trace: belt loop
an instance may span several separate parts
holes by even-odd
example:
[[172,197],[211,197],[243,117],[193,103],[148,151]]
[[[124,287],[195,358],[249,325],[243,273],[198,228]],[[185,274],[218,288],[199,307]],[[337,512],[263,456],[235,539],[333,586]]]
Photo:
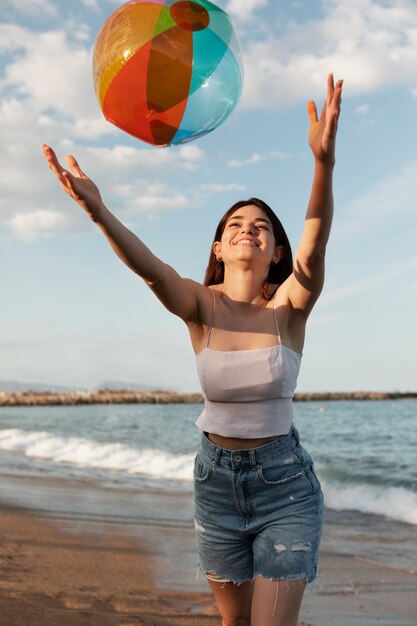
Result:
[[249,449],[249,455],[250,465],[252,466],[256,466],[256,454],[254,449]]
[[219,466],[220,462],[221,453],[222,451],[220,447],[216,446],[214,453],[214,459],[213,461],[214,465]]
[[298,446],[300,443],[300,439],[299,434],[297,429],[293,424],[292,426],[292,430]]

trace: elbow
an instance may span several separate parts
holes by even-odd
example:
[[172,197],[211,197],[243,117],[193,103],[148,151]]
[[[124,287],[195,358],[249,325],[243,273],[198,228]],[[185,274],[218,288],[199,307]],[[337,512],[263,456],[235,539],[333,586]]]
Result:
[[327,244],[327,240],[323,240],[317,239],[318,240],[308,242],[301,246],[300,245],[299,255],[304,261],[304,262],[308,264],[312,263],[315,259],[319,259],[324,260],[326,251]]

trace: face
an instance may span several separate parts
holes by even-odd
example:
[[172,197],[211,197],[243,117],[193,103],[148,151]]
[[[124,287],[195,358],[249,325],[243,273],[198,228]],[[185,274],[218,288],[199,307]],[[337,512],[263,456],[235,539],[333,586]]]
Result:
[[272,225],[267,215],[258,207],[254,205],[247,205],[236,210],[227,220],[220,242],[215,242],[213,248],[215,255],[223,260],[225,264],[237,261],[251,260],[269,267],[271,263],[277,263],[283,254],[283,247],[276,245]]

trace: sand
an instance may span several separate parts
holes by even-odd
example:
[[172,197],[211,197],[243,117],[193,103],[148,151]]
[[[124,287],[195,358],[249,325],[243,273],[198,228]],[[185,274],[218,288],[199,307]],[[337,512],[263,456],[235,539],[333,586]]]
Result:
[[[108,489],[94,489],[84,484],[3,479],[0,489],[0,570],[0,626],[84,626],[138,626],[220,626],[220,620],[203,577],[196,578],[194,536],[189,514],[192,509],[189,494],[136,494]],[[328,512],[320,553],[320,566],[318,579],[306,589],[299,625],[322,626],[417,626],[417,565],[416,528],[371,516]]]

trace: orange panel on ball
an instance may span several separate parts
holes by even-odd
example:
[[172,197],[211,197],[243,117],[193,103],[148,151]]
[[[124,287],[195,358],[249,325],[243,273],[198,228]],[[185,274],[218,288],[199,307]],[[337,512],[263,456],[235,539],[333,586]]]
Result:
[[179,25],[163,32],[152,40],[148,71],[148,103],[159,110],[167,110],[185,99],[189,92],[192,77],[193,57],[193,37],[192,32],[182,29]]
[[108,89],[103,106],[103,112],[108,119],[127,132],[155,145],[168,145],[175,135],[181,122],[187,102],[192,76],[192,32],[176,26],[161,33],[145,46],[138,50],[119,70]]
[[99,101],[102,107],[108,89],[114,78],[120,70],[136,52],[140,48],[150,40],[154,35],[163,6],[156,4],[137,4],[125,5],[116,10],[102,28],[99,34],[95,45],[93,61],[94,75],[94,80]]
[[105,116],[108,120],[127,132],[147,142],[154,143],[153,136],[148,116],[148,106],[146,94],[147,84],[147,69],[151,48],[151,41],[141,48],[127,63],[123,65],[112,81],[105,96],[102,109]]
[[170,109],[160,112],[161,113],[154,112],[150,120],[150,124],[154,138],[153,143],[159,146],[165,146],[169,144],[175,135],[183,117],[188,97],[185,97],[183,101],[179,103]]

